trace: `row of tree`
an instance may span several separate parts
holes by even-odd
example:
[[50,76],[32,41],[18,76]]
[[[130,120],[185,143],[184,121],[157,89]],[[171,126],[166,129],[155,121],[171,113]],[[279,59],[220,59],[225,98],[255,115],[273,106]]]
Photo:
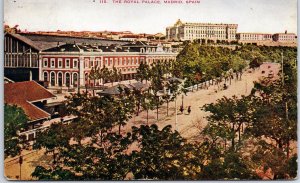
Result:
[[110,82],[113,84],[113,82],[118,82],[122,80],[122,76],[121,71],[114,67],[111,69],[106,68],[105,66],[100,69],[99,67],[93,67],[90,72],[88,76],[89,79],[93,81],[93,82],[95,86],[96,80],[101,80],[102,78],[103,83]]
[[264,80],[257,83],[251,95],[247,96],[228,98],[224,97],[215,103],[203,106],[203,110],[210,112],[208,119],[209,123],[202,132],[198,142],[189,142],[176,131],[172,131],[171,126],[167,126],[160,130],[156,125],[135,127],[124,135],[114,131],[114,126],[119,126],[120,122],[124,122],[131,117],[133,107],[131,95],[127,93],[121,98],[80,96],[80,93],[70,98],[68,105],[70,113],[78,115],[77,121],[66,125],[60,124],[55,124],[51,128],[40,134],[36,141],[35,148],[46,148],[48,153],[53,155],[53,160],[48,167],[37,166],[32,175],[40,180],[122,180],[131,178],[136,179],[177,180],[203,180],[236,179],[260,179],[259,171],[271,170],[273,176],[268,178],[275,179],[282,179],[295,178],[297,174],[297,154],[290,155],[291,148],[289,144],[297,139],[296,133],[297,121],[296,89],[295,85],[297,81],[296,67],[291,62],[284,64],[285,75],[282,80]]
[[[280,80],[272,80],[266,79],[256,83],[252,94],[247,96],[228,98],[224,97],[215,103],[203,106],[203,110],[209,112],[208,123],[197,142],[189,142],[169,126],[160,129],[155,125],[143,125],[133,128],[125,134],[121,132],[121,128],[138,111],[140,106],[147,110],[160,106],[158,95],[159,91],[165,88],[176,94],[168,96],[176,98],[179,84],[171,81],[165,82],[168,75],[182,77],[195,78],[188,75],[188,68],[191,74],[198,68],[202,69],[199,73],[222,73],[217,70],[221,68],[204,68],[210,64],[203,61],[203,68],[199,67],[201,60],[195,61],[193,66],[193,59],[204,59],[199,55],[191,58],[181,62],[158,62],[150,66],[142,63],[138,70],[137,78],[150,83],[150,89],[144,92],[119,88],[121,94],[115,97],[109,96],[92,96],[86,93],[77,93],[68,98],[66,105],[68,113],[78,117],[74,122],[66,124],[54,124],[48,129],[38,134],[34,147],[36,149],[46,149],[46,154],[51,155],[52,159],[48,166],[37,166],[32,176],[40,180],[119,180],[130,179],[190,180],[249,179],[259,179],[258,172],[261,168],[265,171],[270,168],[274,174],[273,179],[293,178],[297,177],[297,156],[291,153],[291,143],[297,140],[296,130],[297,126],[297,72],[293,48],[285,48],[284,54],[288,55],[283,64],[284,75],[280,75]],[[5,148],[6,155],[16,155],[19,149],[12,149],[16,135],[11,126],[22,128],[22,120],[16,120],[15,116],[24,113],[20,112],[12,114],[6,112],[12,109],[5,108],[5,135]],[[217,60],[230,55],[231,50],[221,49],[217,51],[205,51],[205,57]],[[225,59],[219,64],[215,64],[225,70],[233,67],[226,68]],[[282,48],[272,48],[269,52],[281,53]],[[199,53],[196,46],[186,45],[191,49],[195,49],[194,53]],[[167,102],[171,100],[167,95],[165,101]],[[200,49],[218,49],[205,47]],[[13,124],[14,120],[19,122]]]

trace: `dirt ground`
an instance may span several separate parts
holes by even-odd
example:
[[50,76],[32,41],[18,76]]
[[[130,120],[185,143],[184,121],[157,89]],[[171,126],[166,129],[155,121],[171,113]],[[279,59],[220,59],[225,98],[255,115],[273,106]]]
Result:
[[[179,110],[180,106],[182,103],[182,95],[177,97],[177,124],[176,124],[175,106],[175,102],[169,102],[169,114],[167,117],[166,113],[167,109],[166,104],[162,105],[159,109],[159,120],[156,119],[156,110],[149,111],[149,125],[155,123],[161,128],[167,125],[172,125],[173,129],[177,129],[181,134],[181,135],[189,140],[201,140],[198,136],[207,123],[205,117],[208,114],[201,110],[201,108],[204,104],[212,103],[224,96],[230,97],[234,96],[249,95],[253,86],[253,82],[263,75],[262,70],[266,71],[268,73],[271,69],[274,73],[278,73],[278,65],[268,64],[261,66],[261,68],[251,72],[245,72],[242,76],[242,80],[233,79],[227,90],[215,91],[219,88],[213,85],[206,89],[195,90],[192,92],[187,93],[187,95],[183,97],[184,112],[182,114]],[[25,151],[22,153],[24,156],[24,162],[21,168],[21,180],[32,180],[31,174],[37,165],[46,165],[51,159],[51,157],[44,155],[44,150],[38,151]],[[18,158],[5,159],[5,176],[11,180],[15,180],[19,179],[20,173],[20,166],[18,163]],[[130,119],[126,126],[122,128],[123,133],[130,130],[132,126],[139,126],[147,123],[146,118],[146,111],[142,111],[138,117],[134,115],[132,119]],[[189,115],[186,108],[191,105],[191,112]]]
[[[159,120],[157,120],[157,115],[156,110],[149,111],[149,124],[157,124],[161,128],[167,125],[172,125],[173,128],[180,132],[183,137],[190,139],[196,138],[200,131],[206,126],[207,122],[205,118],[208,114],[200,109],[205,104],[213,103],[224,96],[231,97],[235,95],[239,97],[242,95],[249,95],[254,85],[253,82],[257,80],[261,75],[261,69],[260,69],[250,73],[247,72],[242,75],[242,80],[233,79],[230,84],[226,90],[218,90],[218,87],[215,85],[210,86],[208,89],[199,89],[197,92],[196,88],[193,92],[188,92],[186,96],[184,94],[183,101],[184,111],[182,114],[179,110],[182,103],[182,95],[177,97],[177,124],[175,124],[176,120],[175,113],[175,102],[169,102],[169,116],[167,116],[167,104],[162,105],[159,109]],[[146,111],[142,111],[138,116],[134,116],[127,124],[123,129],[125,131],[129,131],[132,126],[138,126],[147,123],[146,116],[147,116]],[[191,112],[189,115],[187,111],[188,106],[191,106]],[[224,82],[219,85],[222,86]],[[226,83],[228,86],[229,82]]]

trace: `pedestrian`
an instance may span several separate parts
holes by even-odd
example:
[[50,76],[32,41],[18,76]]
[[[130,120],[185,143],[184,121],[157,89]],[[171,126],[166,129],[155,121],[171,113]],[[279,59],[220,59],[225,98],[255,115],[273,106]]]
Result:
[[188,106],[188,114],[192,113],[191,112],[191,106]]
[[180,107],[180,112],[183,113],[184,109],[182,105]]

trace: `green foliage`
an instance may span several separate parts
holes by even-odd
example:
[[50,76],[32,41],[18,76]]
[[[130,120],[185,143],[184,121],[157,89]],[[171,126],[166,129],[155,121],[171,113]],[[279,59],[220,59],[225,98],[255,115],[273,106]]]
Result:
[[37,180],[46,181],[53,180],[60,181],[77,180],[78,180],[75,175],[75,174],[68,170],[64,169],[63,169],[60,167],[55,167],[53,170],[47,169],[41,166],[37,166],[32,174],[33,177],[37,177],[39,179]]
[[15,156],[19,154],[21,149],[25,144],[21,141],[19,136],[18,133],[23,130],[26,126],[28,119],[24,111],[20,108],[16,106],[12,106],[5,104],[4,107],[4,153],[5,157],[10,156]]
[[[123,180],[128,179],[130,174],[136,179],[167,180],[235,180],[258,179],[256,170],[262,167],[266,169],[270,168],[274,174],[274,179],[293,178],[297,176],[297,156],[289,156],[290,150],[290,142],[296,140],[297,114],[297,78],[296,65],[293,61],[296,49],[292,48],[274,48],[246,45],[233,50],[217,47],[202,46],[195,43],[186,43],[185,47],[179,56],[176,62],[166,62],[160,61],[149,66],[143,63],[139,67],[137,77],[140,81],[150,81],[150,89],[144,92],[133,90],[133,92],[120,87],[121,95],[112,97],[108,96],[99,97],[90,96],[86,93],[78,93],[71,96],[66,103],[68,113],[78,117],[74,122],[67,124],[55,124],[48,129],[38,135],[35,148],[46,148],[48,154],[53,154],[53,159],[48,167],[37,167],[32,175],[40,180]],[[146,110],[157,108],[162,104],[162,99],[167,102],[172,101],[180,92],[178,83],[168,81],[168,77],[185,77],[189,85],[217,77],[228,79],[232,78],[233,72],[242,74],[243,70],[250,61],[261,62],[280,59],[282,50],[287,58],[284,62],[284,84],[280,81],[264,81],[255,84],[255,89],[250,96],[245,96],[228,98],[224,97],[211,104],[204,105],[203,109],[209,113],[208,124],[201,134],[201,142],[188,142],[177,131],[173,131],[171,125],[160,129],[157,125],[134,127],[126,133],[121,133],[121,129],[136,111],[136,107],[140,106]],[[173,95],[159,95],[162,89],[170,90]],[[112,72],[105,68],[101,71],[108,74],[117,73],[115,68]],[[277,141],[277,146],[270,142]],[[107,80],[114,81],[113,77]],[[231,140],[231,145],[227,143]]]
[[145,62],[141,62],[138,68],[137,67],[136,79],[141,81],[142,83],[143,81],[144,80],[148,81],[150,77],[150,69],[149,65],[144,63]]
[[179,54],[176,61],[172,64],[181,69],[181,72],[177,72],[176,77],[186,78],[187,80],[188,86],[195,84],[199,82],[199,77],[202,81],[206,81],[214,78],[223,76],[225,73],[231,69],[235,72],[242,74],[243,69],[247,67],[249,63],[250,68],[255,68],[260,66],[264,62],[280,62],[281,58],[281,52],[283,51],[284,55],[287,60],[295,59],[297,56],[297,48],[281,47],[269,47],[265,46],[245,45],[238,47],[234,50],[229,49],[220,47],[206,46],[196,43],[187,43],[184,48]]
[[[209,173],[218,172],[215,179],[234,179],[257,178],[252,171],[263,168],[264,172],[270,168],[272,175],[269,179],[288,179],[295,178],[297,169],[295,165],[296,156],[290,157],[291,150],[290,143],[297,141],[297,87],[297,73],[294,60],[285,60],[283,67],[284,71],[284,77],[279,73],[279,79],[275,80],[274,79],[266,78],[256,83],[250,96],[238,98],[234,96],[230,98],[223,97],[212,104],[207,104],[202,108],[211,114],[207,117],[208,123],[203,132],[208,141],[210,141],[211,147],[216,153],[208,153],[213,155],[209,164],[204,167],[203,178],[209,179]],[[239,144],[234,148],[226,149],[226,140],[231,139],[232,143],[231,147],[235,146],[236,132],[239,132]],[[241,132],[241,125],[245,128]]]
[[250,101],[249,97],[242,96],[239,100],[235,95],[231,98],[224,97],[220,99],[215,103],[207,104],[203,106],[204,111],[210,112],[210,114],[207,118],[209,122],[204,132],[208,133],[212,138],[216,138],[214,136],[223,138],[224,139],[231,139],[232,143],[232,147],[234,150],[236,134],[237,132],[239,135],[239,142],[241,139],[241,129],[242,125],[249,123],[251,112],[249,107]]

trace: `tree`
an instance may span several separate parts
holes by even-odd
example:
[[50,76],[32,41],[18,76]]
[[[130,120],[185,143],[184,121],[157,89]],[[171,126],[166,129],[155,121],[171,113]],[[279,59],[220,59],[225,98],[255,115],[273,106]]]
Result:
[[158,119],[158,110],[160,105],[162,105],[161,95],[159,95],[159,91],[163,90],[164,87],[163,80],[164,82],[163,78],[167,71],[166,67],[159,61],[157,62],[152,64],[151,70],[150,73],[150,79],[151,83],[150,88],[153,93],[153,95],[150,95],[154,98],[151,100],[155,103],[157,112],[157,121]]
[[150,78],[150,69],[149,65],[143,62],[142,61],[137,69],[136,78],[136,79],[141,81],[142,83],[145,79],[147,84],[147,82]]
[[[291,140],[297,140],[297,136],[296,132],[297,126],[297,90],[296,86],[297,80],[297,73],[295,63],[287,61],[283,68],[285,72],[284,78],[282,75],[278,80],[271,80],[267,78],[259,82],[255,83],[255,87],[252,91],[252,95],[254,103],[255,112],[253,114],[250,132],[257,137],[264,136],[273,140],[276,141],[278,148],[282,149],[284,145],[286,147],[287,159],[289,159],[289,145]],[[271,125],[274,128],[270,128]]]
[[240,143],[241,139],[241,132],[243,124],[246,124],[250,122],[251,111],[249,105],[250,105],[250,101],[249,97],[242,96],[239,100],[235,95],[231,98],[223,97],[213,104],[207,104],[203,106],[204,111],[210,112],[211,113],[207,118],[209,122],[208,127],[209,128],[217,125],[218,126],[226,131],[230,131],[231,147],[234,151],[235,147],[235,143],[236,133],[238,133],[238,138]]
[[152,93],[150,92],[150,88],[148,88],[147,92],[144,92],[142,101],[141,105],[144,110],[146,110],[147,114],[146,121],[147,119],[147,124],[148,126],[149,116],[149,110],[153,110],[155,109],[154,107],[156,106],[155,101],[156,100]]
[[113,86],[113,82],[117,82],[121,80],[122,76],[121,71],[120,71],[114,67],[113,68],[111,74],[111,78],[112,84]]
[[25,143],[20,139],[23,138],[19,136],[19,133],[23,130],[24,130],[28,121],[28,119],[23,109],[16,106],[13,106],[5,104],[4,107],[4,153],[5,157],[11,156],[15,156],[19,154],[22,148],[24,148]]
[[104,67],[100,69],[100,72],[103,80],[103,84],[107,82],[107,81],[111,81],[112,75],[110,70],[104,65]]
[[181,137],[177,131],[173,132],[170,125],[166,126],[160,130],[158,128],[156,124],[149,126],[142,125],[141,128],[133,127],[132,134],[132,139],[138,143],[139,151],[132,151],[132,165],[131,170],[135,179],[170,180],[195,180],[200,172],[201,174],[201,167],[204,166],[205,161],[205,157],[203,154],[203,147],[199,145],[187,143],[185,139]]
[[255,69],[259,67],[260,67],[260,66],[262,63],[262,59],[263,58],[259,57],[257,58],[256,58],[251,61],[250,60],[249,66],[251,69]]
[[169,103],[169,102],[175,100],[176,98],[182,91],[180,91],[179,85],[182,84],[178,79],[170,78],[167,82],[165,86],[165,89],[166,91],[162,97],[165,102],[167,102],[167,115],[168,117]]
[[[103,77],[100,69],[99,68],[95,68],[93,67],[89,74],[89,79],[93,80],[94,87],[95,87],[96,81],[97,80],[102,78]],[[93,87],[93,96],[95,96],[95,91]]]

